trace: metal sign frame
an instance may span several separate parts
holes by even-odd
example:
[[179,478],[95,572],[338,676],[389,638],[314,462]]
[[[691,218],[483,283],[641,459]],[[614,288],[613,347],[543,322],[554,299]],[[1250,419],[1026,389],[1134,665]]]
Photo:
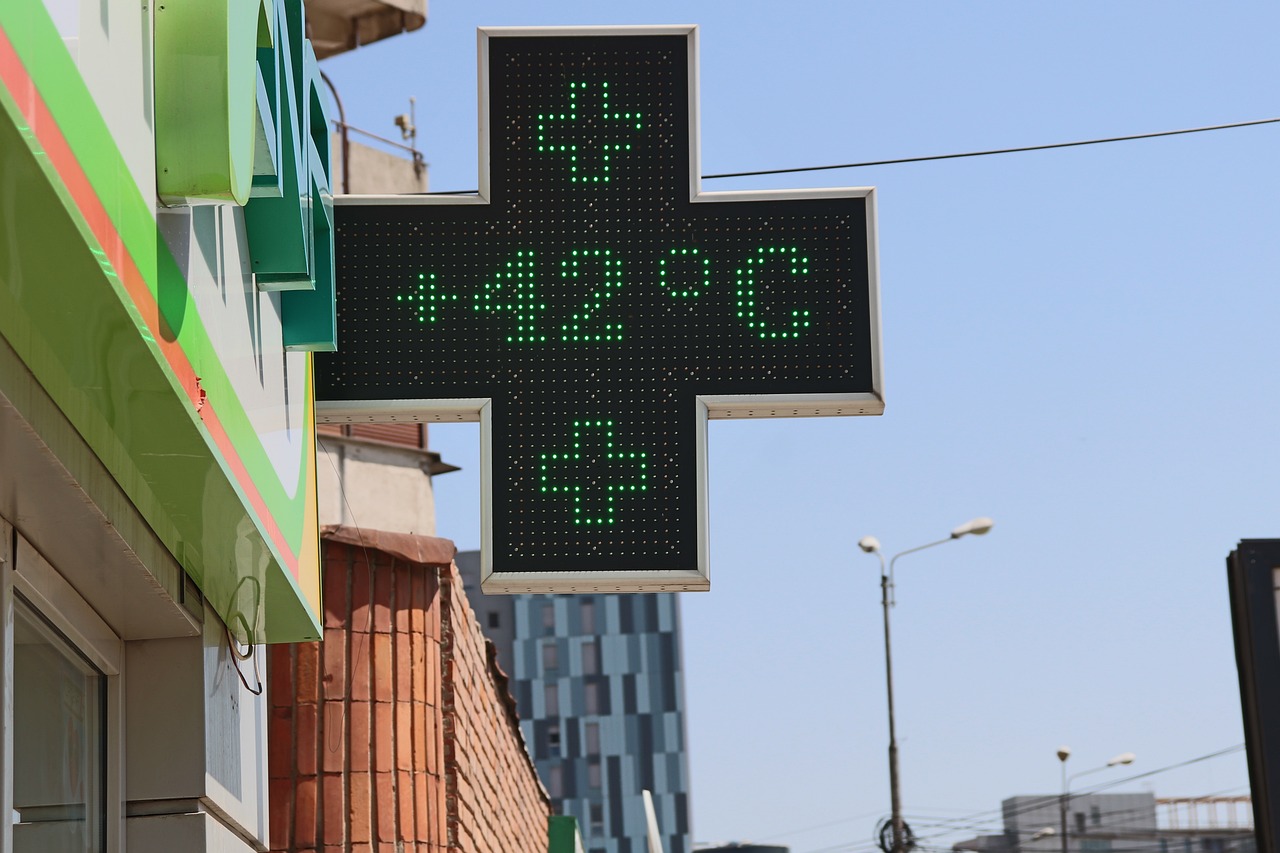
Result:
[[697,517],[696,565],[684,570],[569,571],[549,572],[493,572],[493,473],[490,398],[338,402],[317,402],[317,420],[322,423],[418,422],[479,422],[481,447],[481,586],[486,593],[614,592],[699,591],[710,589],[707,489],[707,419],[724,419],[880,415],[884,409],[881,348],[875,190],[869,187],[709,192],[701,190],[698,61],[698,29],[696,25],[660,26],[554,27],[496,27],[478,29],[479,189],[478,195],[350,195],[334,197],[338,207],[369,205],[489,205],[491,196],[490,101],[489,47],[493,39],[559,36],[685,36],[688,47],[689,201],[695,204],[839,198],[865,198],[872,391],[867,393],[730,395],[695,396],[690,414],[696,423]]

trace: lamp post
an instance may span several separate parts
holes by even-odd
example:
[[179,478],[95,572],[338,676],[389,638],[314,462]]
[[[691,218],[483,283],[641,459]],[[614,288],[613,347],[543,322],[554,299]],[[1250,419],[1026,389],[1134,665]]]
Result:
[[981,517],[969,521],[952,530],[946,538],[902,551],[896,554],[886,563],[878,540],[872,536],[863,537],[858,543],[859,548],[866,553],[874,553],[880,561],[884,628],[889,734],[889,766],[891,803],[892,853],[906,853],[900,797],[898,763],[898,752],[896,739],[890,633],[890,608],[893,603],[893,588],[894,566],[900,557],[952,541],[968,534],[983,535],[990,531],[994,523],[991,518]]
[[1060,796],[1061,848],[1062,853],[1068,853],[1068,813],[1070,796],[1069,791],[1070,782],[1081,776],[1109,769],[1116,766],[1132,764],[1136,757],[1135,753],[1129,752],[1122,753],[1112,758],[1104,765],[1080,772],[1068,776],[1066,763],[1071,753],[1070,747],[1064,745],[1057,750],[1057,755],[1061,763],[1062,787],[1062,792]]

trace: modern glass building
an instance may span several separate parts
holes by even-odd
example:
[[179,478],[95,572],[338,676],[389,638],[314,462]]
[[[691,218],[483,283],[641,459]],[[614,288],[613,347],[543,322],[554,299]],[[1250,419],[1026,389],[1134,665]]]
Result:
[[526,743],[557,811],[578,818],[588,853],[647,853],[647,823],[641,791],[650,790],[665,853],[688,853],[691,848],[688,814],[688,779],[678,597],[674,594],[623,594],[483,596],[478,590],[478,554],[459,554],[457,560],[479,621],[499,648],[499,662],[510,674]]

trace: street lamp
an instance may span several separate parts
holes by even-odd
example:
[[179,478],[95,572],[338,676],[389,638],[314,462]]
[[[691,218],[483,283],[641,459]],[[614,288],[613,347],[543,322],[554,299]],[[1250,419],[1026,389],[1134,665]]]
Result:
[[892,557],[887,565],[878,540],[872,536],[865,536],[858,543],[858,548],[867,553],[874,553],[880,561],[881,573],[882,604],[884,619],[884,626],[889,732],[889,762],[891,809],[891,820],[893,844],[890,853],[906,853],[899,787],[898,760],[895,725],[890,633],[890,607],[893,602],[893,588],[894,566],[900,557],[955,540],[969,534],[984,535],[992,529],[994,522],[988,517],[979,517],[971,520],[953,529],[947,538],[932,542],[902,551]]
[[1070,747],[1064,745],[1057,750],[1057,755],[1061,763],[1062,773],[1062,792],[1060,796],[1060,813],[1062,845],[1061,849],[1062,853],[1068,853],[1068,811],[1070,795],[1069,790],[1070,782],[1081,776],[1106,770],[1116,766],[1132,764],[1137,756],[1132,752],[1124,752],[1112,758],[1104,765],[1067,776],[1066,763],[1071,753]]

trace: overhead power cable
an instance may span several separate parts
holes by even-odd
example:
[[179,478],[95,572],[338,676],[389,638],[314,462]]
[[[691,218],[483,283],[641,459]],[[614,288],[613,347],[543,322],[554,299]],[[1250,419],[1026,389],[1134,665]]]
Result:
[[[703,180],[847,169],[975,157],[1093,145],[1223,130],[1275,123],[1280,123],[1280,117],[1263,119],[1140,134],[1028,146],[890,159],[818,166],[809,166],[701,175]],[[476,195],[478,190],[460,191],[430,191],[422,195]]]
[[1280,117],[1132,135],[1027,146],[944,154],[830,165],[786,168],[703,175],[704,180],[868,167],[995,155],[1101,144],[1222,130],[1280,122]]
[[[959,817],[947,821],[948,828],[930,826],[916,839],[918,843],[924,844],[960,832],[981,832],[991,828],[991,820],[1003,815],[1003,807],[970,813],[967,817]],[[1246,747],[1242,742],[1213,752],[1119,779],[1107,781],[1069,792],[1072,798],[1100,792],[1123,784],[1241,751]],[[871,853],[877,846],[874,841],[853,840],[806,852],[809,853]],[[1058,803],[1060,795],[1046,795],[1034,798],[1007,813],[1010,817]],[[935,829],[942,831],[928,832]]]

